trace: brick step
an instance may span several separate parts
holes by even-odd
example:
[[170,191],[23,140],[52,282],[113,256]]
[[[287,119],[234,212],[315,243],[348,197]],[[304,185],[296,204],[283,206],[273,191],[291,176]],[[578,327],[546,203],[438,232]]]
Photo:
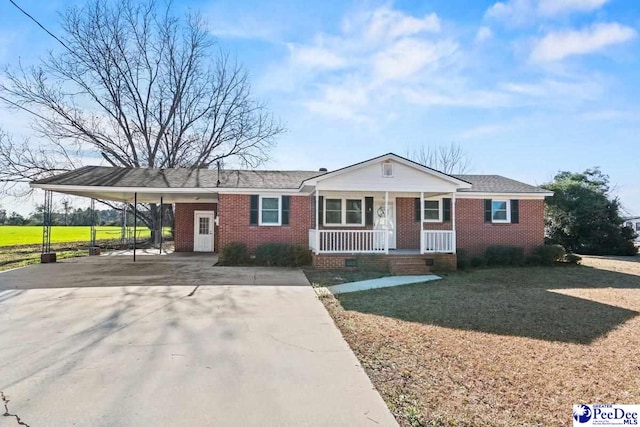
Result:
[[390,263],[396,265],[425,265],[426,261],[423,259],[417,259],[412,259],[391,260],[390,259]]
[[430,273],[429,269],[425,266],[426,267],[420,268],[392,269],[392,273],[396,275],[426,275]]

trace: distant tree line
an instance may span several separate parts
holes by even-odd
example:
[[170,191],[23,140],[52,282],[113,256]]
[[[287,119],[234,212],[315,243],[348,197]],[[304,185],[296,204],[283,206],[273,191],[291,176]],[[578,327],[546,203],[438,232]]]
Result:
[[[122,226],[123,220],[122,210],[112,209],[96,210],[92,213],[91,208],[75,208],[71,207],[67,204],[63,204],[63,208],[53,212],[51,217],[52,225],[85,226],[90,226],[95,218],[95,225],[104,226]],[[37,205],[34,211],[26,217],[14,211],[8,212],[4,209],[0,209],[0,225],[12,225],[16,226],[29,225],[43,225],[44,209],[43,205]],[[127,213],[127,225],[132,226],[134,218],[133,212]],[[146,226],[141,218],[138,218],[138,225],[142,226]],[[170,221],[170,217],[166,217],[164,226],[168,226]]]

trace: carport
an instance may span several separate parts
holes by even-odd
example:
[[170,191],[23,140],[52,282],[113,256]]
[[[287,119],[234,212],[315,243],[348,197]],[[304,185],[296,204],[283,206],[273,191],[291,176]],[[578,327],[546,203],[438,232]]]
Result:
[[[52,192],[73,195],[91,199],[92,211],[96,200],[101,200],[124,203],[132,206],[134,215],[133,252],[133,260],[136,261],[136,240],[138,209],[138,203],[158,204],[160,213],[159,223],[160,227],[160,253],[162,253],[162,243],[163,206],[167,204],[182,203],[218,203],[218,188],[220,184],[220,171],[212,171],[204,169],[177,169],[123,168],[88,166],[70,172],[32,182],[30,187],[44,190],[44,202],[42,256],[42,263],[55,262],[55,254],[51,254],[51,226]],[[95,242],[95,221],[92,221],[91,237],[92,247]],[[207,230],[213,230],[213,218],[207,218]]]

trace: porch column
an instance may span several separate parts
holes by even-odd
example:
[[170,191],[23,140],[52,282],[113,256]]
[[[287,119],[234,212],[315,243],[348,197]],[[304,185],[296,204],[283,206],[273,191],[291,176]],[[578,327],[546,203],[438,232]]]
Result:
[[389,232],[388,234],[389,229],[388,227],[389,223],[388,198],[388,191],[385,191],[385,235],[384,244],[385,254],[389,254]]
[[320,244],[319,221],[319,191],[316,187],[315,202],[315,244],[314,251],[316,255],[318,255],[320,250]]
[[455,214],[456,210],[455,205],[456,207],[456,194],[452,193],[451,209],[452,231],[453,236],[452,237],[452,251],[455,255],[457,249],[456,248],[457,235],[456,234],[456,218]]
[[420,192],[420,225],[419,229],[420,249],[420,254],[424,254],[424,229],[423,231],[424,225],[424,192]]
[[161,195],[160,200],[160,232],[159,249],[159,253],[162,254],[163,244],[163,198]]
[[133,262],[136,262],[136,243],[137,221],[137,192],[134,192],[134,214],[133,235]]

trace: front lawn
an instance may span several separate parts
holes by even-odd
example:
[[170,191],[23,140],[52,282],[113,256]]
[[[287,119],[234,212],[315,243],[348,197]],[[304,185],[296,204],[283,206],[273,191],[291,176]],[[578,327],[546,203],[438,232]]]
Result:
[[[572,405],[576,403],[640,403],[640,316],[640,274],[637,263],[624,260],[605,260],[610,271],[586,266],[487,269],[449,275],[437,282],[324,297],[323,301],[355,353],[402,426],[565,426],[571,423]],[[585,259],[585,264],[602,265],[602,260]],[[613,268],[610,263],[621,264]]]

